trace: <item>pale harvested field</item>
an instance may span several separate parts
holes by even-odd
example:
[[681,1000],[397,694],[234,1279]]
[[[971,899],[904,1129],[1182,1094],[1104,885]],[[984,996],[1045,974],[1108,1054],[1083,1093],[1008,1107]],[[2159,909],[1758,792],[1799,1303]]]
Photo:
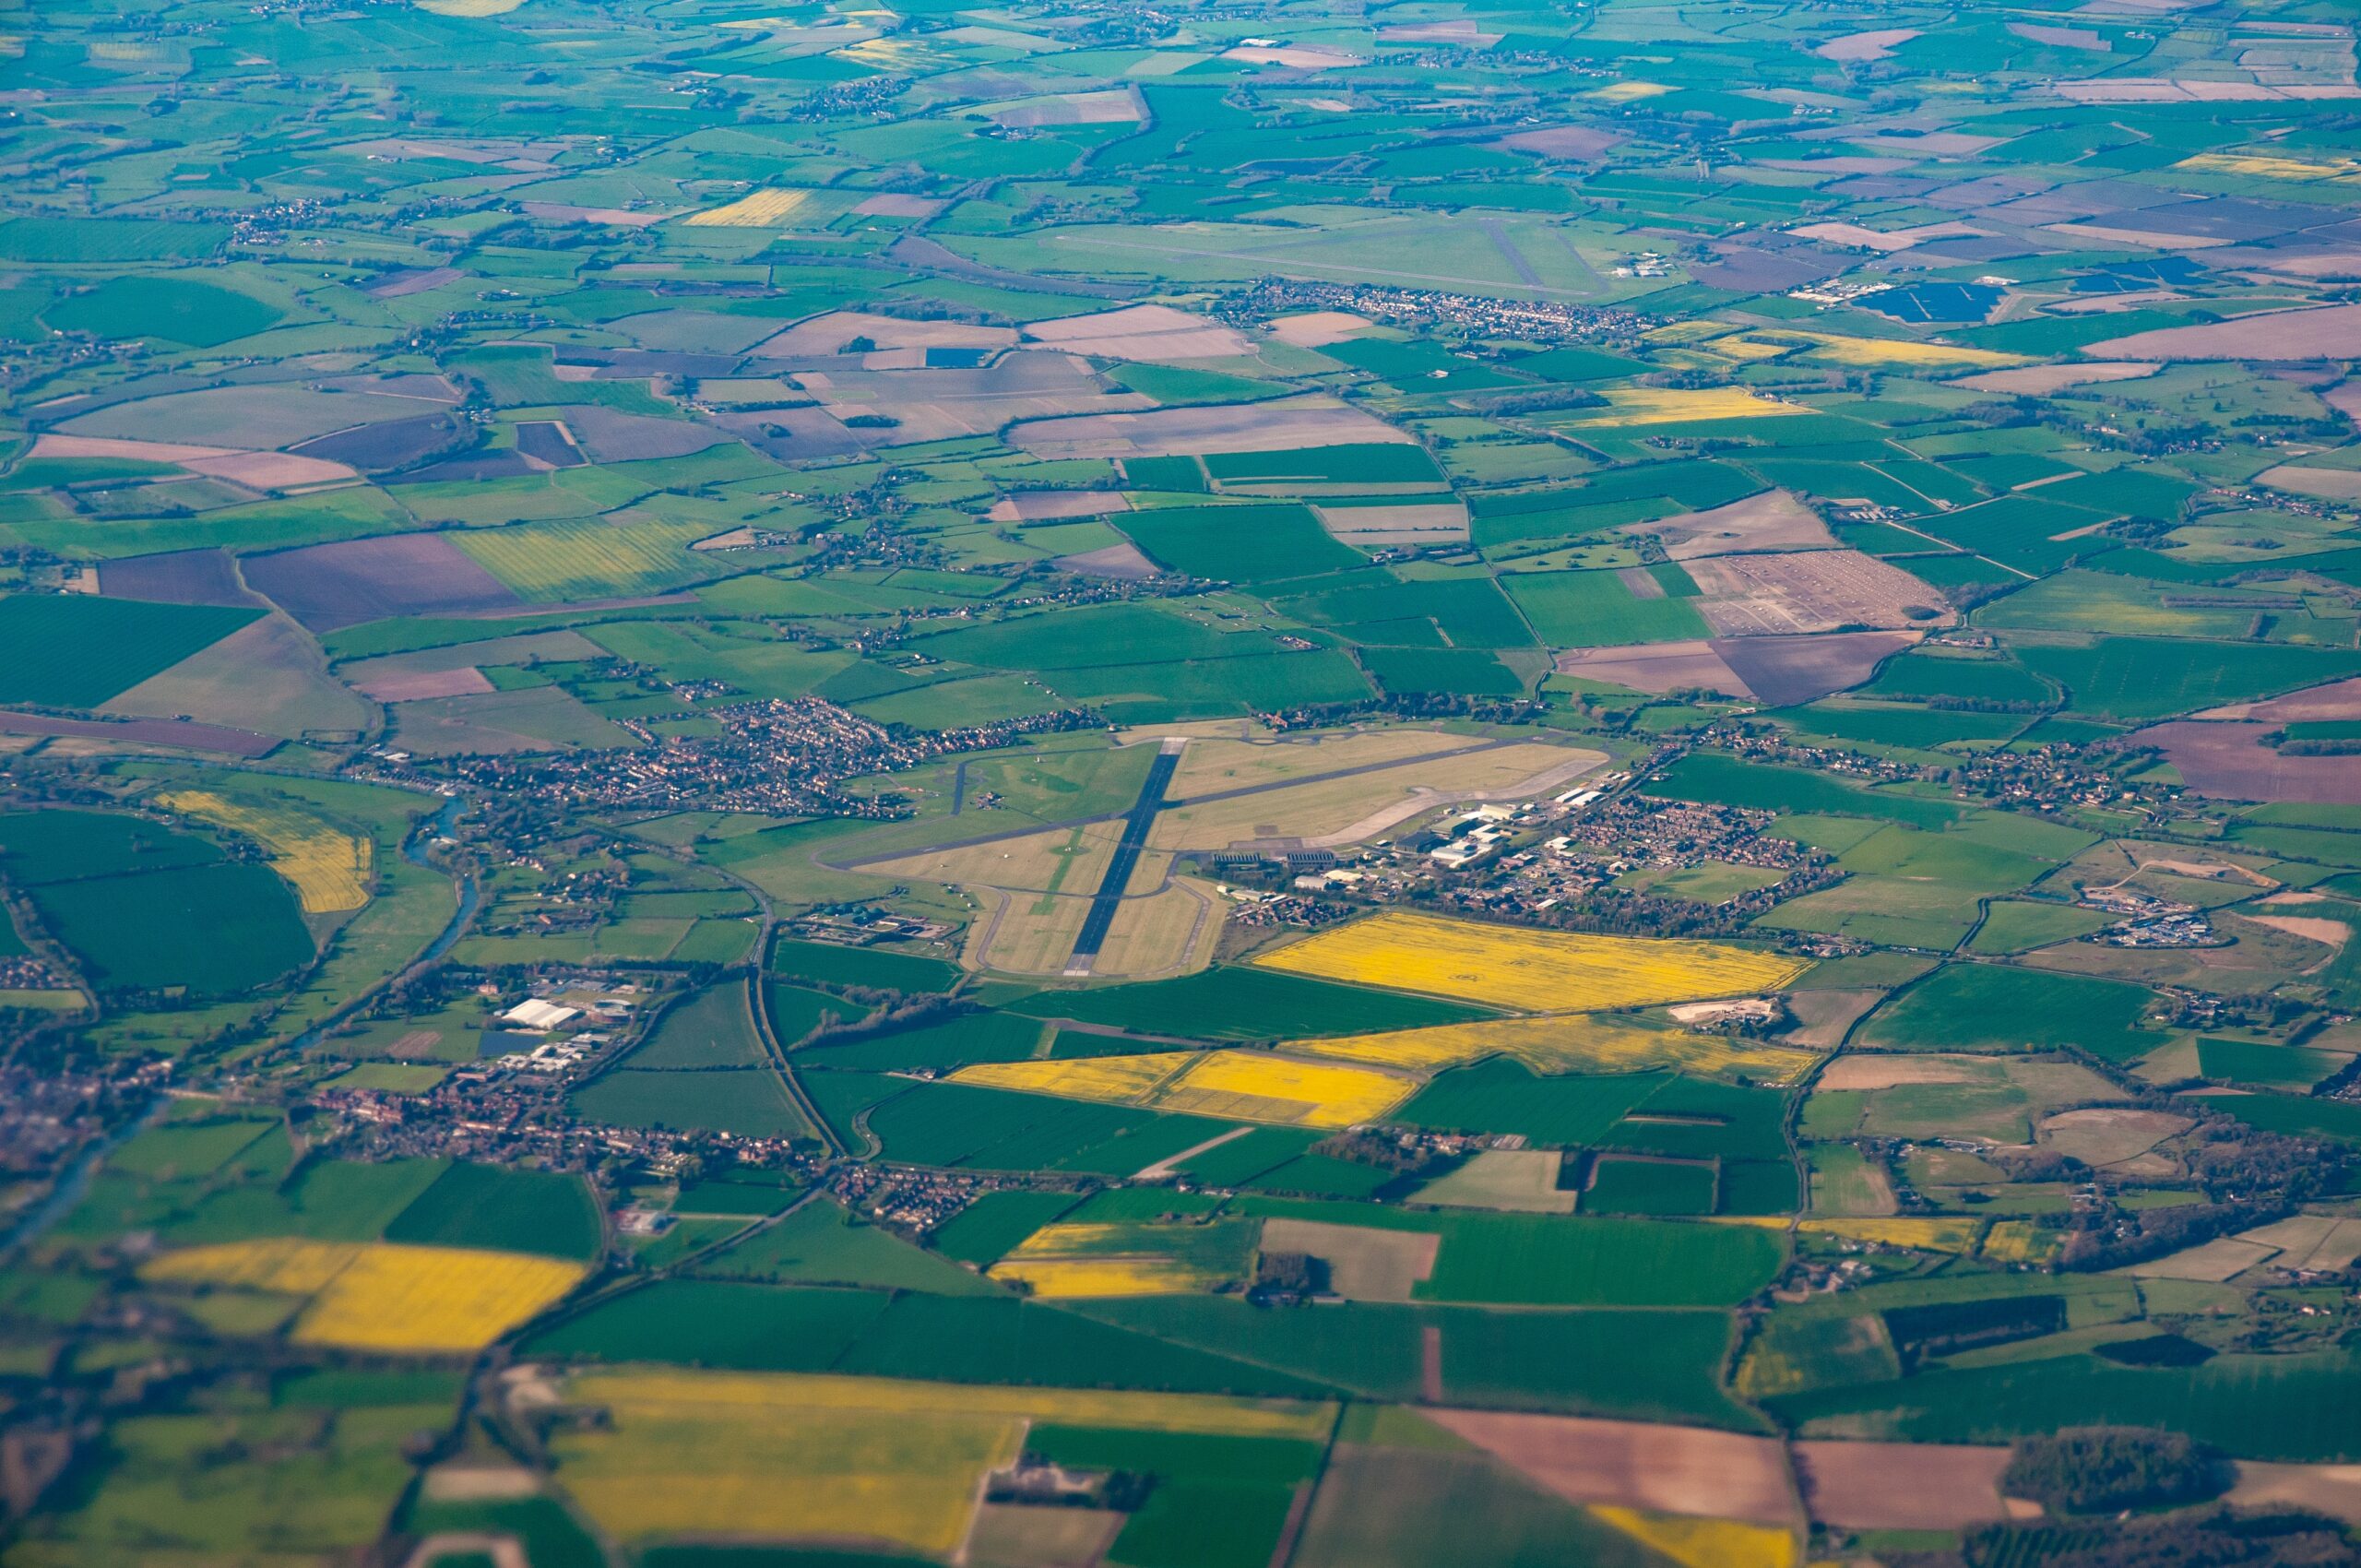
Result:
[[1830,1090],[1878,1090],[1916,1085],[1983,1082],[1989,1075],[1989,1061],[1984,1058],[1908,1054],[1847,1054],[1832,1061],[1816,1080],[1816,1087]]
[[295,740],[309,731],[363,731],[376,723],[378,715],[329,673],[318,645],[282,612],[274,612],[104,703],[99,712],[169,719],[184,715],[203,722]]
[[[1847,221],[1825,221],[1808,224],[1788,232],[1801,237],[1890,253],[1903,251],[1934,239],[1979,236],[1987,232],[1960,222],[1946,221],[1894,230],[1880,231]],[[2014,362],[2014,356],[1994,355],[1983,362],[1999,363]],[[1808,336],[1779,328],[1779,336]]]
[[1059,569],[1077,575],[1121,580],[1145,581],[1162,575],[1162,569],[1133,545],[1126,541],[1099,549],[1054,558],[1053,563]]
[[1632,534],[1652,534],[1662,540],[1671,559],[1684,561],[1738,551],[1833,547],[1838,543],[1819,516],[1786,491],[1774,489],[1714,509],[1651,522],[1625,525],[1620,531]]
[[481,669],[469,666],[451,670],[390,671],[371,679],[354,681],[355,687],[376,702],[393,703],[488,693],[495,689]]
[[1333,444],[1415,444],[1413,435],[1328,396],[1315,395],[1242,406],[1169,409],[1133,413],[1091,414],[1036,421],[1017,425],[1007,434],[1011,444],[1044,458],[1108,457],[1271,451]]
[[1368,319],[1349,313],[1330,311],[1307,313],[1274,318],[1266,328],[1275,339],[1292,347],[1316,348],[1354,338],[1374,325]]
[[2138,333],[2091,345],[2082,351],[2097,359],[2311,361],[2361,357],[2361,304],[2338,304],[2319,308],[2260,313],[2224,321]]
[[354,469],[341,463],[274,452],[172,443],[45,434],[36,439],[30,457],[112,457],[176,465],[188,471],[229,481],[258,490],[301,488],[351,481],[359,477]]
[[1549,1491],[1572,1503],[1644,1509],[1660,1513],[1785,1526],[1796,1518],[1782,1445],[1774,1440],[1664,1424],[1489,1411],[1429,1408],[1424,1417],[1506,1463]]
[[1856,551],[1843,550],[1717,557],[1691,563],[1690,574],[1703,590],[1698,606],[1717,635],[1726,636],[1833,632],[1843,627],[1895,629],[1942,626],[1955,620],[1938,591],[1900,568]]
[[1782,1043],[1804,1050],[1829,1051],[1840,1044],[1852,1025],[1883,999],[1883,992],[1866,991],[1794,992],[1786,998],[1788,1009],[1800,1025],[1783,1037]]
[[853,209],[857,215],[922,219],[933,217],[946,204],[940,200],[906,194],[888,192],[868,197]]
[[2277,915],[2244,915],[2243,918],[2256,924],[2320,944],[2334,951],[2341,950],[2352,936],[2352,927],[2343,921],[2326,918]]
[[2301,1465],[2242,1461],[2237,1464],[2237,1480],[2225,1501],[2240,1507],[2259,1510],[2294,1508],[2322,1514],[2352,1525],[2361,1524],[2361,1465]]
[[1031,1568],[1090,1568],[1100,1562],[1129,1516],[1113,1510],[1047,1507],[987,1503],[978,1510],[967,1542],[968,1562],[984,1568],[1020,1564]]
[[2225,1282],[2247,1270],[2275,1260],[2280,1250],[2234,1238],[2219,1238],[2192,1248],[2130,1266],[2119,1271],[2136,1277],[2188,1280],[2216,1283]]
[[320,458],[273,452],[238,452],[220,457],[191,459],[182,465],[195,473],[220,479],[258,491],[283,491],[339,483],[358,477],[347,465]]
[[1965,377],[1952,385],[1982,391],[2045,397],[2071,386],[2146,378],[2161,369],[2160,362],[2126,361],[2032,366],[1994,371]]
[[2282,1249],[2275,1266],[2315,1271],[2335,1271],[2349,1268],[2361,1255],[2361,1218],[2305,1214],[2238,1234],[2236,1241]]
[[763,358],[815,358],[840,355],[844,345],[857,339],[866,339],[884,349],[965,348],[988,350],[1013,347],[1020,340],[1015,329],[958,322],[914,320],[855,311],[834,312],[793,326],[757,345],[751,352]]
[[1367,63],[1364,57],[1323,45],[1262,47],[1241,45],[1223,52],[1221,57],[1254,64],[1273,65],[1301,70],[1321,70],[1347,67]]
[[599,659],[609,657],[606,650],[574,630],[563,630],[527,634],[385,657],[344,664],[339,671],[344,679],[364,688],[383,676],[493,666]]
[[1745,699],[1755,695],[1707,640],[1691,640],[1569,650],[1557,656],[1556,668],[1558,673],[1655,695],[1679,689],[1702,688]]
[[1023,330],[1028,339],[1071,353],[1099,358],[1154,361],[1245,357],[1253,353],[1253,344],[1241,334],[1209,318],[1162,305],[1135,305],[1105,312],[1032,323]]
[[2142,1156],[2158,1144],[2187,1131],[2193,1124],[2190,1119],[2159,1111],[2102,1107],[2063,1111],[2043,1120],[2036,1132],[2039,1143],[2094,1168],[2110,1167]]
[[1126,89],[1063,94],[984,107],[972,111],[1009,128],[1031,128],[1047,126],[1135,123],[1146,119],[1146,111],[1135,89]]
[[1793,1444],[1797,1472],[1811,1516],[1821,1524],[1849,1529],[1960,1530],[2012,1517],[2014,1513],[1999,1493],[1999,1481],[2011,1456],[2007,1447],[1850,1442],[1808,1441]]
[[1919,30],[1907,29],[1865,30],[1845,35],[1821,44],[1812,52],[1824,59],[1840,62],[1871,62],[1887,58],[1895,47],[1921,35]]
[[1099,517],[1131,510],[1129,497],[1121,493],[1092,491],[1045,491],[1016,493],[994,503],[987,517],[993,522],[1026,522],[1062,518]]
[[1563,1157],[1561,1151],[1538,1149],[1501,1150],[1482,1150],[1465,1164],[1418,1189],[1411,1197],[1416,1204],[1507,1212],[1572,1214],[1577,1206],[1579,1194],[1558,1187]]
[[1430,542],[1468,538],[1469,521],[1465,505],[1456,502],[1391,506],[1312,506],[1324,530],[1345,542],[1373,548],[1388,544]]
[[422,1489],[428,1497],[437,1501],[459,1502],[508,1500],[537,1495],[541,1485],[538,1474],[521,1466],[454,1461],[433,1467],[422,1477]]
[[2297,464],[2274,466],[2259,476],[2261,483],[2287,492],[2330,500],[2361,500],[2361,471],[2307,467]]
[[1380,41],[1390,42],[1433,42],[1454,43],[1471,47],[1489,47],[1500,41],[1504,34],[1482,31],[1473,20],[1460,18],[1386,26],[1380,30]]
[[1414,1288],[1430,1277],[1441,1244],[1440,1234],[1275,1218],[1264,1220],[1261,1241],[1263,1253],[1299,1253],[1317,1257],[1328,1265],[1330,1289],[1350,1301],[1401,1302],[1410,1301]]

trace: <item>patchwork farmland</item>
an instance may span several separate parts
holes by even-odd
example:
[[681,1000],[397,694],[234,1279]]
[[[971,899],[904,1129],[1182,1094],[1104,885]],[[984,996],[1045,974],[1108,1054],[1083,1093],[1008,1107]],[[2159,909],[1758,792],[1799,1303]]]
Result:
[[2355,17],[2325,0],[2093,0],[2067,8],[1378,0],[1362,7],[405,0],[347,7],[49,0],[0,29],[0,1562],[43,1568],[2094,1568],[2361,1561],[2361,327]]

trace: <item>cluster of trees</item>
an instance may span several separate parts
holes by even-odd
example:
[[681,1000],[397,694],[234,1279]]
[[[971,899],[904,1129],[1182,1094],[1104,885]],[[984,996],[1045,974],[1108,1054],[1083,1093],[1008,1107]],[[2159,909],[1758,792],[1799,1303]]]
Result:
[[2235,1480],[2235,1468],[2220,1452],[2182,1433],[2154,1429],[2097,1426],[2068,1429],[2019,1440],[1999,1485],[2005,1495],[2031,1499],[2059,1514],[2092,1514],[2183,1505],[2220,1496]]
[[1916,1553],[1892,1559],[1897,1568],[2007,1568],[2036,1562],[2044,1568],[2353,1568],[2361,1559],[2333,1522],[2303,1514],[2250,1515],[2223,1509],[2196,1516],[2128,1521],[2109,1526],[1994,1526],[1970,1534],[1960,1552]]
[[1372,1166],[1394,1172],[1398,1178],[1426,1175],[1446,1162],[1448,1158],[1429,1146],[1376,1130],[1364,1128],[1338,1133],[1313,1146],[1311,1152],[1338,1159]]

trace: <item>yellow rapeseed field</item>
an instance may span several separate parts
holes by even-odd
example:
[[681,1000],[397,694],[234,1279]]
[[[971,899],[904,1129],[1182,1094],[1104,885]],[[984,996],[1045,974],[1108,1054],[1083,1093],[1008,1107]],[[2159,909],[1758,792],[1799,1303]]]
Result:
[[1563,1016],[1500,1019],[1386,1033],[1292,1042],[1289,1050],[1430,1073],[1498,1054],[1514,1057],[1539,1074],[1607,1074],[1667,1068],[1708,1075],[1744,1075],[1770,1086],[1792,1084],[1819,1061],[1821,1053],[1709,1034],[1642,1027],[1610,1016],[1575,1015]]
[[988,1087],[1084,1099],[1127,1103],[1147,1094],[1189,1064],[1197,1053],[1181,1051],[1062,1060],[1038,1060],[974,1064],[956,1071],[954,1081]]
[[1027,1285],[1035,1296],[1046,1299],[1081,1299],[1191,1293],[1205,1289],[1213,1281],[1180,1259],[1163,1256],[1010,1257],[993,1265],[988,1273],[992,1279]]
[[1222,1051],[1205,1056],[1158,1099],[1160,1108],[1204,1115],[1287,1123],[1309,1127],[1339,1128],[1380,1119],[1407,1098],[1418,1086],[1410,1080],[1363,1068],[1300,1063],[1258,1051]]
[[2027,363],[2022,356],[1955,346],[1904,340],[1871,339],[1781,328],[1771,339],[1800,339],[1813,357],[1856,366],[1904,365],[1907,366],[1999,368]]
[[1014,1458],[1026,1423],[1323,1441],[1334,1420],[1335,1406],[1201,1396],[944,1384],[882,1378],[680,1372],[587,1373],[569,1380],[568,1401],[609,1412],[601,1427],[566,1427],[552,1436],[561,1480],[601,1527],[626,1541],[707,1534],[724,1518],[732,1532],[759,1539],[872,1539],[938,1558],[952,1556],[965,1536],[984,1473]]
[[363,1244],[280,1239],[200,1246],[166,1253],[146,1265],[140,1271],[144,1278],[178,1283],[206,1283],[290,1295],[313,1296],[331,1284],[359,1255]]
[[176,813],[210,822],[255,839],[267,849],[273,869],[295,887],[305,913],[337,913],[362,908],[370,897],[373,840],[345,834],[313,817],[293,810],[276,810],[231,801],[210,791],[184,790],[158,794],[157,802]]
[[1415,1082],[1368,1068],[1296,1062],[1257,1051],[1229,1050],[1206,1052],[1167,1052],[1118,1057],[972,1064],[951,1075],[954,1082],[1111,1103],[1150,1105],[1162,1110],[1311,1127],[1344,1127],[1376,1119],[1406,1099],[1418,1087]]
[[1797,1545],[1792,1531],[1737,1521],[1653,1515],[1624,1507],[1599,1505],[1589,1510],[1596,1517],[1687,1568],[1792,1568],[1797,1561]]
[[2041,1228],[2023,1219],[1995,1221],[1985,1235],[1981,1249],[1982,1256],[1994,1261],[2016,1264],[2047,1264],[2063,1250],[2066,1238],[2062,1231]]
[[813,1412],[875,1411],[897,1416],[991,1415],[1062,1425],[1316,1440],[1325,1437],[1335,1408],[1330,1404],[1208,1395],[1183,1395],[937,1383],[833,1374],[746,1373],[673,1371],[581,1373],[569,1383],[574,1403],[676,1413],[711,1412],[717,1420],[807,1421]]
[[1974,1218],[1901,1217],[1897,1218],[1811,1218],[1801,1221],[1797,1229],[1806,1233],[1910,1249],[1967,1255],[1975,1252],[1983,1222]]
[[1666,85],[1640,80],[1619,80],[1592,90],[1583,95],[1596,101],[1616,105],[1668,94],[1674,89]]
[[695,214],[682,220],[686,226],[748,227],[773,227],[781,225],[812,194],[807,190],[773,188],[757,191],[738,201]]
[[1745,362],[1768,361],[1797,350],[1798,345],[1791,342],[1777,341],[1743,332],[1715,339],[1703,345],[1710,352],[1728,360]]
[[2203,153],[2183,160],[2173,167],[2194,172],[2296,181],[2333,180],[2349,183],[2361,179],[2361,161],[2341,158],[2329,162],[2265,155]]
[[1389,911],[1344,926],[1332,928],[1254,959],[1259,967],[1322,978],[1463,998],[1533,1011],[1587,1012],[1741,994],[1784,988],[1810,966],[1805,961],[1712,942],[1617,937],[1506,927],[1400,911]]
[[512,1253],[388,1243],[335,1243],[286,1238],[196,1247],[166,1253],[148,1265],[142,1275],[152,1279],[219,1284],[312,1298],[293,1328],[299,1341],[391,1352],[436,1352],[478,1349],[563,1297],[587,1272],[578,1263]]
[[1794,415],[1809,411],[1801,406],[1765,397],[1740,386],[1712,388],[1633,387],[1608,389],[1602,393],[1610,407],[1587,410],[1581,418],[1564,422],[1587,426],[1616,427],[1717,420]]

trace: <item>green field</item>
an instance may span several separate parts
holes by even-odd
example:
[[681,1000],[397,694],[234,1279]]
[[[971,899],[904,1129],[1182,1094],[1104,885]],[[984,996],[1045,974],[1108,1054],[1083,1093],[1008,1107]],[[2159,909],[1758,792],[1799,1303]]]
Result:
[[[744,985],[724,982],[694,994],[669,1007],[651,1037],[626,1058],[629,1069],[637,1072],[680,1069],[759,1066],[765,1061],[765,1052],[749,1011]],[[801,1032],[792,1027],[796,1015],[780,1007],[775,998],[771,1005],[775,1026],[785,1039],[799,1038]],[[812,995],[779,987],[791,997]]]
[[1169,570],[1193,577],[1253,585],[1360,566],[1364,557],[1329,537],[1306,507],[1293,505],[1173,507],[1122,515],[1119,525],[1146,553]]
[[1513,573],[1501,580],[1541,641],[1553,647],[1584,647],[1706,637],[1711,632],[1702,615],[1687,600],[1669,596],[1650,600],[1638,599],[1613,571],[1586,571],[1563,573]]
[[791,1215],[698,1265],[698,1274],[708,1277],[761,1280],[770,1283],[917,1290],[953,1295],[994,1293],[995,1288],[977,1275],[950,1265],[871,1224],[853,1219],[842,1207],[824,1198],[800,1206]]
[[587,1260],[596,1255],[602,1241],[603,1223],[591,1196],[578,1178],[554,1173],[455,1162],[386,1227],[386,1240],[421,1244],[468,1246]]
[[51,596],[0,594],[0,701],[77,707],[95,707],[255,621],[258,612],[243,609],[140,603],[80,595]]
[[219,995],[245,992],[287,974],[312,960],[315,948],[289,887],[268,867],[254,861],[194,865],[49,884],[36,890],[32,899],[45,924],[89,965],[101,986],[136,990],[185,989],[193,993]]
[[209,348],[264,330],[282,319],[280,312],[249,295],[187,278],[136,279],[126,276],[113,279],[87,292],[73,295],[44,312],[46,323],[58,330],[87,332],[101,339],[120,339],[152,337],[192,347]]
[[2115,1061],[2129,1060],[2161,1043],[2161,1036],[2137,1027],[2151,997],[2144,988],[2085,977],[2056,974],[1990,964],[1954,964],[1939,970],[1867,1022],[1861,1043],[1916,1050],[2044,1051],[2072,1046]]
[[609,1072],[568,1098],[575,1113],[588,1121],[624,1126],[726,1132],[747,1137],[795,1136],[807,1130],[775,1072],[766,1066],[700,1072],[643,1072],[625,1069]]
[[1011,1011],[1043,1018],[1063,1019],[1152,1033],[1182,1033],[1198,1039],[1228,1040],[1279,1039],[1413,1028],[1465,1021],[1489,1016],[1484,1009],[1442,1001],[1335,984],[1259,968],[1222,966],[1175,980],[1070,991],[1047,991],[1012,1004]]

